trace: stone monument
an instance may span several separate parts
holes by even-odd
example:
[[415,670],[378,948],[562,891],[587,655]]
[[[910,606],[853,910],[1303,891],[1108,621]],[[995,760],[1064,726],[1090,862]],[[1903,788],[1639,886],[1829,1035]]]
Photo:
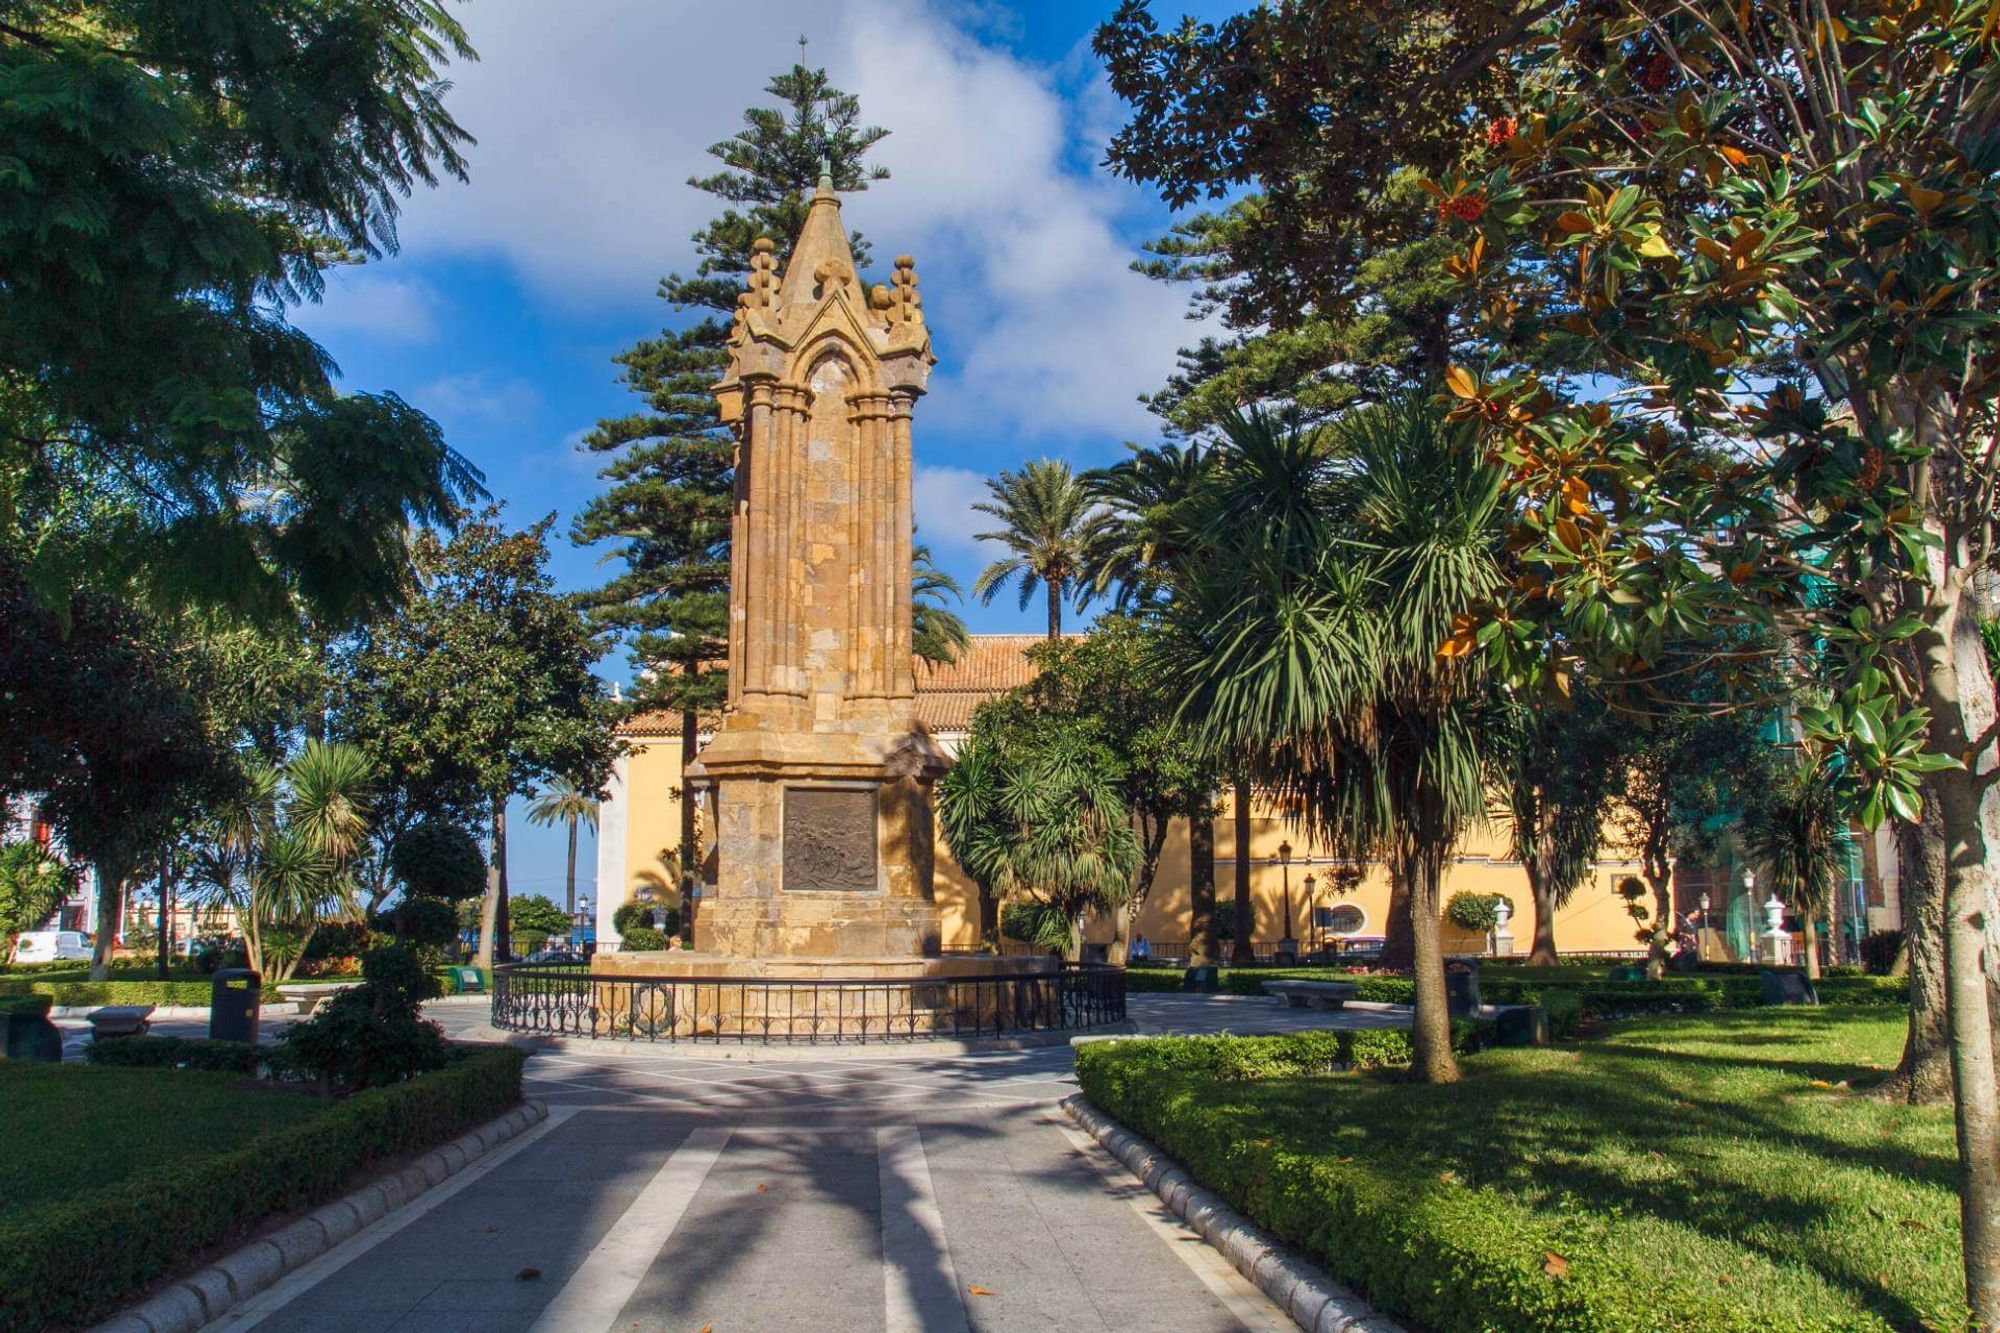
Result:
[[730,693],[723,721],[689,774],[715,801],[716,874],[695,915],[695,951],[599,955],[599,972],[709,979],[934,981],[1049,968],[1050,961],[942,954],[934,893],[931,785],[948,761],[916,719],[912,649],[912,411],[935,362],[911,257],[897,257],[890,284],[863,288],[831,179],[823,175],[783,273],[769,238],[757,241],[729,341],[730,367],[713,392],[737,439],[729,628]]

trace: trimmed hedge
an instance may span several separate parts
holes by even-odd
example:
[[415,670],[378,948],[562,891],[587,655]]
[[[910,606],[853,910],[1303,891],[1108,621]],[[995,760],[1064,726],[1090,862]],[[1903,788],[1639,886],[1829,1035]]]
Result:
[[438,1072],[353,1096],[303,1124],[257,1137],[233,1151],[157,1167],[40,1210],[24,1220],[0,1220],[0,1333],[30,1333],[54,1324],[89,1324],[204,1250],[248,1235],[270,1214],[322,1204],[346,1190],[355,1172],[381,1159],[426,1150],[502,1113],[520,1100],[524,1052],[505,1046],[479,1049]]
[[[1540,1214],[1490,1186],[1468,1187],[1430,1164],[1369,1155],[1362,1140],[1309,1152],[1292,1147],[1285,1129],[1252,1119],[1242,1098],[1214,1096],[1214,1083],[1227,1078],[1308,1078],[1326,1073],[1326,1033],[1279,1038],[1178,1038],[1090,1044],[1076,1050],[1076,1067],[1083,1092],[1099,1110],[1144,1136],[1284,1242],[1315,1255],[1337,1279],[1364,1291],[1377,1306],[1414,1326],[1452,1333],[1505,1329],[1555,1333],[1765,1333],[1773,1327],[1880,1328],[1880,1323],[1773,1322],[1770,1313],[1740,1301],[1708,1271],[1650,1271],[1587,1209]],[[1309,1122],[1339,1115],[1338,1102],[1314,1098],[1308,1082],[1254,1104]]]
[[62,979],[42,980],[0,979],[0,995],[40,994],[50,996],[56,1006],[136,1005],[206,1007],[211,998],[211,984],[207,979],[173,981],[113,980],[101,982]]
[[136,1035],[93,1042],[85,1047],[85,1058],[89,1064],[119,1067],[153,1067],[253,1074],[267,1061],[268,1050],[240,1042],[167,1036]]
[[[1495,1004],[1545,1004],[1558,991],[1574,995],[1580,1018],[1605,1018],[1678,1013],[1704,1013],[1760,1007],[1762,991],[1757,969],[1713,975],[1673,975],[1658,981],[1610,982],[1597,977],[1573,979],[1569,969],[1536,969],[1503,964],[1482,966],[1478,982],[1483,1002]],[[1332,968],[1242,968],[1221,970],[1219,981],[1223,993],[1262,996],[1265,981],[1290,978],[1346,981],[1357,986],[1357,1000],[1413,1004],[1414,986],[1408,976],[1347,972]],[[1824,977],[1815,985],[1823,1005],[1846,1007],[1890,1007],[1907,1003],[1907,980],[1846,974]],[[1127,970],[1127,988],[1130,993],[1178,992],[1183,978],[1181,969],[1148,968]]]

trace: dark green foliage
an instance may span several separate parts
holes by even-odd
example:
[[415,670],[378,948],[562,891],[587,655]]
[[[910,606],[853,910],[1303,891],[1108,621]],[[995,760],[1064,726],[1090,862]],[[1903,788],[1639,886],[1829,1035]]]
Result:
[[302,959],[306,961],[318,961],[359,958],[373,944],[376,928],[367,923],[352,921],[329,921],[318,925],[304,948]]
[[1001,934],[1007,938],[1033,945],[1052,953],[1062,953],[1071,943],[1072,925],[1060,909],[1042,901],[1010,901],[1002,906],[999,916]]
[[42,792],[41,805],[74,858],[127,873],[193,812],[235,793],[242,772],[228,745],[233,738],[217,733],[198,687],[199,657],[155,619],[95,590],[68,592],[54,608],[32,588],[24,566],[0,542],[0,701],[0,791]]
[[[726,694],[726,654],[734,441],[721,422],[710,390],[727,364],[726,341],[755,240],[770,237],[781,265],[800,231],[824,162],[841,192],[859,192],[888,173],[865,165],[866,153],[887,131],[861,125],[857,100],[833,87],[823,71],[798,65],[774,78],[766,90],[777,104],[746,110],[744,129],[708,150],[726,169],[687,183],[729,205],[693,237],[699,260],[694,275],[663,278],[658,293],[678,310],[693,310],[698,322],[641,341],[617,356],[621,382],[643,401],[639,412],[600,421],[582,447],[607,459],[601,475],[608,488],[578,512],[570,533],[578,544],[610,543],[606,556],[623,562],[623,572],[582,599],[594,629],[626,641],[638,670],[629,698],[635,709],[664,708],[695,717],[720,705]],[[868,248],[857,234],[851,238],[858,267],[867,264]]]
[[[628,937],[632,930],[641,928],[656,929],[661,933],[671,936],[679,934],[679,912],[677,908],[649,903],[629,902],[614,910],[613,929],[622,937]],[[665,925],[653,928],[655,910],[663,910]]]
[[287,1029],[281,1040],[284,1071],[315,1079],[327,1087],[362,1088],[398,1082],[445,1065],[449,1053],[438,1025],[420,1017],[419,1004],[435,995],[435,982],[413,951],[394,945],[371,950],[362,960],[364,982],[333,994],[311,1017]]
[[1460,891],[1454,893],[1445,905],[1444,919],[1463,930],[1478,934],[1483,934],[1494,929],[1498,922],[1497,897],[1491,894]]
[[1949,1112],[1893,1106],[1826,1085],[1893,1064],[1901,1025],[1886,1016],[1791,1013],[1635,1023],[1610,1039],[1567,1050],[1489,1050],[1466,1061],[1464,1081],[1445,1092],[1396,1078],[1339,1072],[1338,1035],[1103,1042],[1077,1050],[1077,1074],[1090,1102],[1178,1160],[1197,1179],[1405,1324],[1446,1333],[1654,1333],[1744,1333],[1960,1327]]
[[[548,569],[547,533],[553,517],[510,531],[496,506],[465,522],[448,542],[422,532],[412,546],[424,593],[392,614],[366,624],[341,650],[333,730],[374,757],[400,804],[377,822],[399,840],[415,819],[443,814],[463,821],[486,815],[493,795],[520,793],[560,776],[594,792],[608,774],[611,746],[607,692],[589,668],[598,654],[575,607],[556,591]],[[461,895],[470,883],[470,859],[443,846],[450,834],[437,832],[424,871],[429,896]]]
[[[0,382],[0,511],[51,540],[34,545],[32,582],[56,598],[79,580],[139,581],[157,592],[272,614],[300,600],[334,622],[400,594],[405,581],[402,535],[407,524],[439,521],[477,489],[477,473],[445,445],[435,425],[393,395],[337,396],[325,352],[284,321],[285,302],[317,297],[327,266],[392,249],[399,198],[443,173],[462,176],[464,133],[442,109],[439,69],[451,56],[472,57],[446,7],[428,0],[102,0],[64,4],[11,4],[0,40],[0,133],[10,164],[0,225]],[[74,500],[113,493],[130,503],[119,523],[52,529]]]
[[622,933],[621,950],[627,952],[658,951],[672,948],[674,941],[669,934],[648,926],[634,926]]
[[85,1059],[92,1065],[127,1067],[151,1067],[247,1074],[256,1074],[268,1053],[267,1049],[239,1042],[165,1036],[141,1035],[103,1041],[95,1041],[85,1048]]
[[548,937],[567,935],[573,924],[571,916],[545,895],[515,895],[510,902],[510,928],[517,935]]
[[12,842],[0,847],[0,949],[10,949],[16,934],[36,928],[52,914],[60,903],[76,892],[78,878],[74,870],[34,842]]
[[407,897],[374,918],[374,929],[418,949],[441,949],[451,944],[459,935],[457,912],[451,903],[438,898]]
[[476,898],[485,891],[487,865],[476,840],[462,825],[443,819],[429,818],[417,823],[396,837],[390,856],[391,868],[408,895],[456,902]]
[[[478,1048],[445,1068],[392,1087],[371,1090],[328,1104],[302,1123],[267,1131],[224,1151],[155,1164],[139,1160],[126,1179],[73,1192],[44,1207],[11,1211],[0,1223],[0,1333],[35,1333],[56,1324],[91,1324],[198,1254],[246,1236],[272,1214],[324,1203],[351,1186],[354,1173],[380,1161],[428,1149],[501,1114],[520,1101],[524,1053],[515,1047]],[[195,1073],[144,1071],[164,1080],[206,1078]],[[85,1074],[109,1081],[115,1073],[138,1079],[143,1071],[106,1071]],[[293,1095],[230,1093],[237,1098]]]
[[53,1006],[52,998],[46,995],[24,994],[0,996],[0,1015],[45,1017]]

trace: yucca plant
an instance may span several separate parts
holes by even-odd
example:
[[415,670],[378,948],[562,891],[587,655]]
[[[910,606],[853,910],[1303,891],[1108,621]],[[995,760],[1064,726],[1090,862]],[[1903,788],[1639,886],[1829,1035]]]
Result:
[[1307,428],[1296,416],[1240,415],[1226,422],[1215,465],[1219,472],[1189,523],[1201,536],[1181,557],[1162,637],[1163,665],[1187,697],[1184,714],[1218,755],[1247,757],[1256,778],[1284,798],[1315,837],[1352,855],[1387,860],[1393,881],[1391,943],[1403,945],[1416,978],[1415,1074],[1432,1082],[1456,1079],[1443,991],[1439,893],[1445,860],[1466,829],[1486,816],[1482,777],[1484,684],[1475,656],[1454,646],[1465,617],[1500,585],[1500,472],[1425,400],[1407,400],[1359,411],[1326,428]]
[[313,741],[282,767],[251,765],[240,797],[212,814],[194,862],[196,892],[233,909],[244,935],[249,966],[272,984],[289,980],[320,922],[334,912],[354,910],[355,886],[350,870],[366,842],[376,772],[372,761],[355,746]]

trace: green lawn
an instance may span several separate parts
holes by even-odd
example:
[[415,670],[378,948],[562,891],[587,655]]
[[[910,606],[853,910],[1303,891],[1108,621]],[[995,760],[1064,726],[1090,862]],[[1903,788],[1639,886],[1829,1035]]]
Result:
[[[1876,1078],[1897,1059],[1904,1029],[1900,1013],[1768,1011],[1628,1022],[1606,1037],[1562,1049],[1493,1051],[1466,1060],[1462,1084],[1430,1088],[1383,1076],[1298,1072],[1324,1056],[1281,1039],[1239,1041],[1233,1058],[1216,1042],[1127,1042],[1078,1053],[1084,1088],[1099,1106],[1157,1142],[1247,1211],[1413,1322],[1434,1329],[1956,1329],[1964,1326],[1950,1112],[1879,1103],[1839,1084]],[[1222,1082],[1217,1069],[1256,1075]]]
[[170,1070],[0,1062],[0,1097],[13,1150],[0,1156],[0,1196],[10,1222],[24,1221],[37,1205],[60,1201],[88,1188],[115,1182],[146,1166],[227,1150],[263,1132],[302,1122],[323,1113],[331,1103],[293,1091],[241,1088],[242,1076]]

